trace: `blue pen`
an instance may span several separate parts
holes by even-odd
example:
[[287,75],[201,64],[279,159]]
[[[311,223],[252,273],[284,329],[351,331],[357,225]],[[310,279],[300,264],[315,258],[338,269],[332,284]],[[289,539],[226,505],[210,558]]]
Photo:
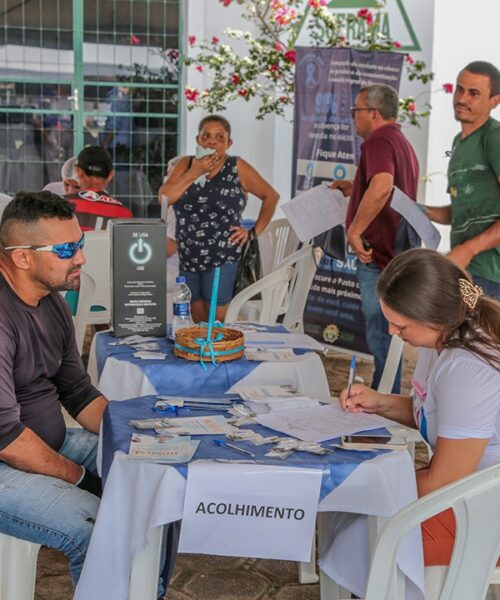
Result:
[[239,447],[235,445],[229,443],[224,440],[220,439],[216,439],[212,440],[215,444],[222,447],[225,446],[232,449],[253,457],[255,457],[255,454],[245,449]]
[[[357,360],[356,356],[354,355],[353,355],[351,360],[349,372],[348,386],[347,393],[347,400],[350,398],[351,389],[354,379]],[[347,401],[346,400],[346,404],[345,411],[349,410],[348,409]]]

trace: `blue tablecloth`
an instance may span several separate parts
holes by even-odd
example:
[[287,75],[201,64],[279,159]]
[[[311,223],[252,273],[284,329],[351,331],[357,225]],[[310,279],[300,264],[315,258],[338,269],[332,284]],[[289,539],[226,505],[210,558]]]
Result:
[[[215,366],[210,363],[205,363],[206,369],[199,362],[191,361],[176,357],[173,353],[173,342],[164,338],[156,338],[160,346],[159,351],[167,354],[165,361],[159,360],[146,360],[134,357],[135,349],[127,345],[111,345],[119,339],[108,333],[101,333],[96,336],[96,354],[98,374],[100,378],[105,361],[108,357],[132,363],[141,369],[159,394],[194,396],[200,396],[204,394],[222,394],[256,368],[260,363],[256,361],[249,361],[244,357],[236,360],[219,363]],[[266,327],[269,332],[278,332],[282,333],[288,331],[282,326]],[[305,352],[294,350],[298,355]]]
[[199,362],[190,361],[174,356],[173,351],[173,343],[165,338],[156,338],[160,346],[160,351],[167,354],[166,361],[135,358],[132,354],[137,351],[129,345],[110,345],[118,339],[107,333],[97,335],[96,350],[98,372],[100,377],[106,358],[110,357],[128,362],[140,367],[159,394],[199,396],[205,393],[223,393],[258,366],[259,362],[242,359],[220,363],[215,366],[209,363],[203,368]]
[[[338,449],[327,455],[319,456],[304,452],[294,452],[285,459],[274,459],[263,456],[271,449],[272,445],[256,446],[250,442],[237,442],[237,445],[249,450],[256,455],[255,459],[248,458],[262,464],[305,467],[322,469],[323,475],[320,499],[325,497],[346,479],[360,463],[388,451],[384,450],[366,452]],[[129,400],[110,402],[103,419],[103,456],[102,471],[104,482],[111,466],[114,452],[118,450],[128,453],[132,434],[136,431],[128,424],[128,420],[167,416],[154,410],[156,396],[145,396]],[[211,441],[224,436],[193,436],[193,438],[202,440],[194,456],[195,460],[206,459],[245,460],[244,455],[225,447],[219,447]],[[179,409],[178,417],[220,414],[220,412]],[[253,424],[250,428],[266,437],[280,434],[265,427]],[[185,478],[187,475],[187,465],[174,465]],[[387,433],[385,429],[376,432]],[[153,434],[152,430],[143,433]],[[167,417],[173,418],[170,412]]]

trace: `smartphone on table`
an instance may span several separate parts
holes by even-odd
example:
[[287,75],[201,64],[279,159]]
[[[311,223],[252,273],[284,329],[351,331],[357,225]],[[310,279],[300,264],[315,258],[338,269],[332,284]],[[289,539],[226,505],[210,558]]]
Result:
[[343,448],[350,449],[364,450],[377,449],[406,450],[407,448],[407,440],[403,437],[396,437],[389,435],[347,435],[341,437],[341,444]]

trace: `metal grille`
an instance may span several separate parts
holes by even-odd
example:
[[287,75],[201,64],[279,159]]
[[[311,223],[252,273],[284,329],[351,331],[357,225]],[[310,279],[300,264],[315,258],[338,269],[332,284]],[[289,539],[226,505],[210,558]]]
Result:
[[166,161],[178,153],[179,33],[181,29],[181,0],[0,0],[0,191],[11,194],[21,189],[40,190],[47,183],[61,180],[61,167],[66,159],[76,154],[86,145],[102,145],[108,148],[113,158],[116,174],[107,190],[133,209],[135,215],[155,214],[156,192],[162,180]]

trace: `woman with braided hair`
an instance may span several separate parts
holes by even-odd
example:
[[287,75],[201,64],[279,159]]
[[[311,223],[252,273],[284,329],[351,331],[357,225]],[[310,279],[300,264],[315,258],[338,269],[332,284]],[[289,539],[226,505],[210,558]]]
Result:
[[[370,412],[379,414],[419,430],[434,452],[429,466],[417,472],[418,495],[423,496],[475,471],[500,462],[500,303],[483,295],[481,288],[472,284],[468,274],[445,257],[432,250],[414,248],[394,258],[381,274],[377,287],[382,311],[389,322],[389,332],[421,350],[413,377],[411,395],[380,394],[362,385],[353,384],[348,397],[348,390],[341,392],[340,400],[343,407],[351,412]],[[448,565],[454,544],[455,520],[451,509],[433,517],[422,524],[425,566]]]

